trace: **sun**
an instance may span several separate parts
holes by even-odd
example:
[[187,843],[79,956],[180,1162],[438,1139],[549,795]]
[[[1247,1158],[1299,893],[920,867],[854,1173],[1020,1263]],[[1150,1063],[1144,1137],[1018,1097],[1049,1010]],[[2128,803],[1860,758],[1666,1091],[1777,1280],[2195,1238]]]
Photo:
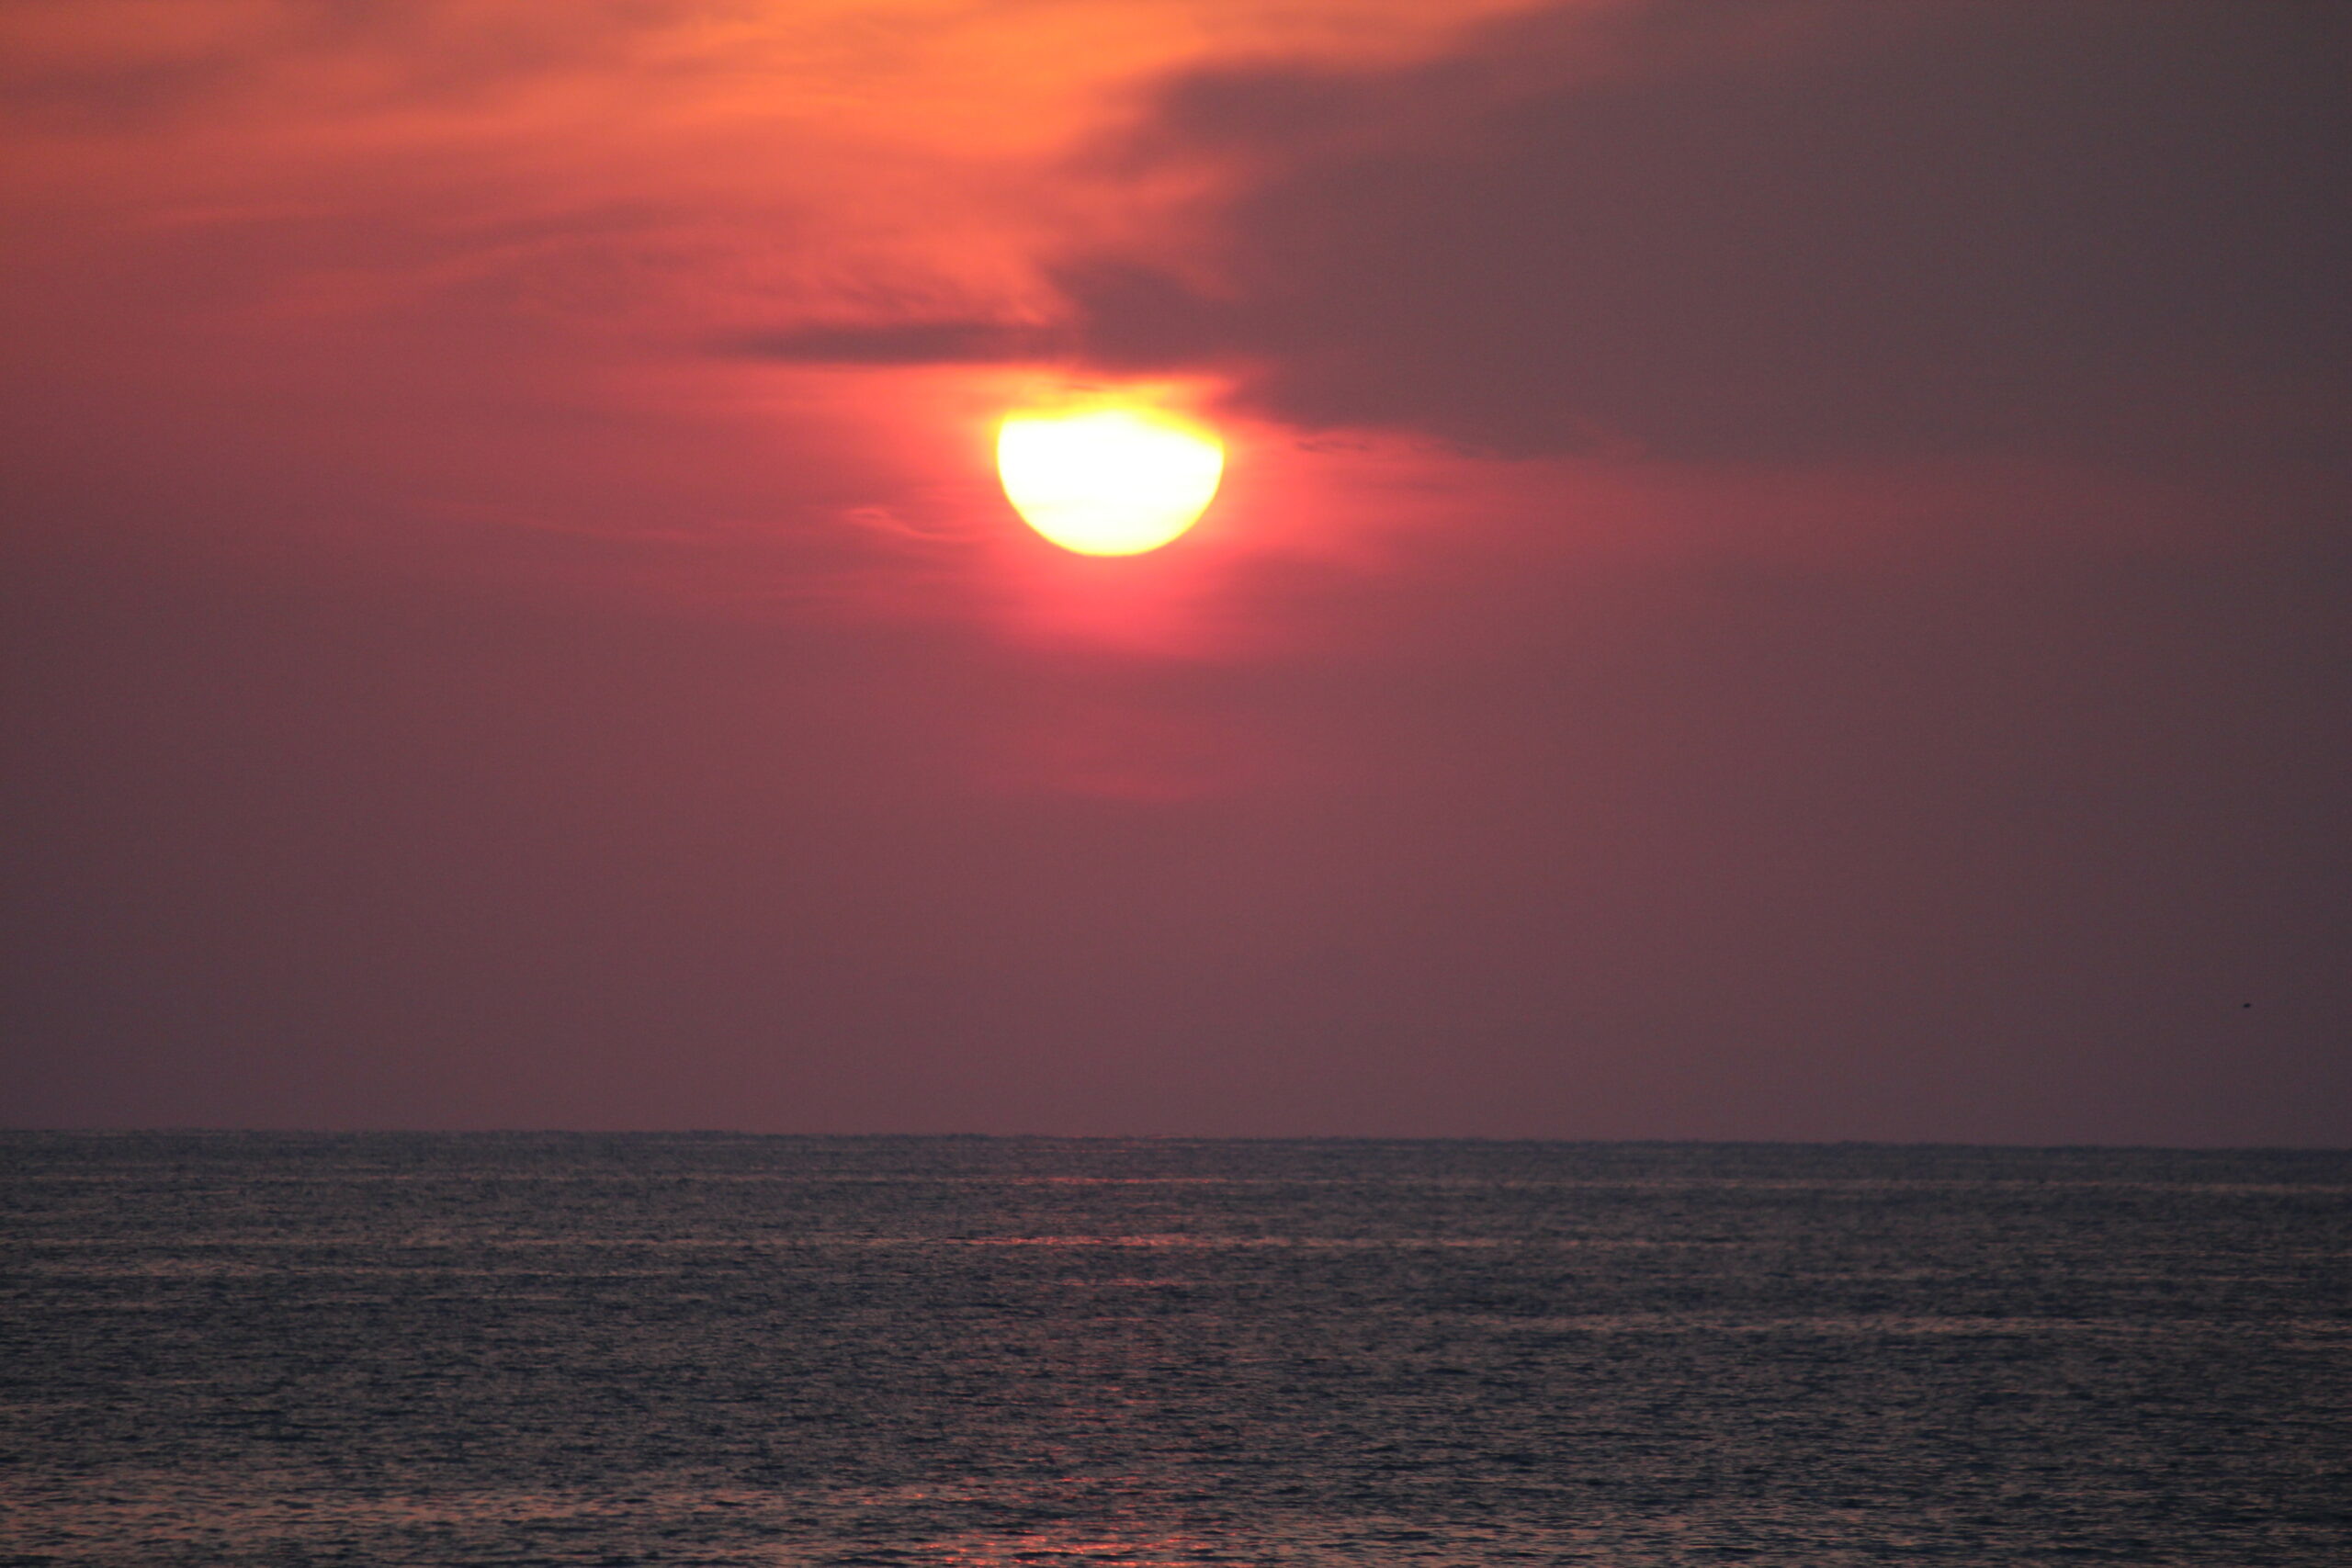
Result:
[[998,467],[1006,494],[1025,523],[1048,540],[1076,553],[1099,556],[1136,555],[1166,545],[1192,527],[1217,491],[1224,465],[1223,446],[1206,431],[1153,409],[1100,408],[1076,412],[1012,414],[1004,420],[998,437]]

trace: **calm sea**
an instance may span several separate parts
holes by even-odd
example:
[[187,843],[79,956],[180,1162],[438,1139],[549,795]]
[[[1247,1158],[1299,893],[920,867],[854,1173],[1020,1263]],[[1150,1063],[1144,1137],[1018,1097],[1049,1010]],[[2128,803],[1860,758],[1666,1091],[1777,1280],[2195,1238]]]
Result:
[[588,1136],[0,1136],[0,1563],[1059,1565],[1343,1564],[2352,1564],[2352,1154],[1701,1145]]

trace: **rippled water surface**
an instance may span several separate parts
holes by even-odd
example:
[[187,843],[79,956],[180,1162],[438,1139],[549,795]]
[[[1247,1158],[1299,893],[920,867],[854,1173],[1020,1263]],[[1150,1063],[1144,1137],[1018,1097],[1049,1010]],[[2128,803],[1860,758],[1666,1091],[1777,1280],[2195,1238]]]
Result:
[[70,1136],[0,1135],[0,1562],[920,1565],[1883,1563],[2352,1563],[2352,1160],[2338,1155],[1670,1145],[516,1136]]

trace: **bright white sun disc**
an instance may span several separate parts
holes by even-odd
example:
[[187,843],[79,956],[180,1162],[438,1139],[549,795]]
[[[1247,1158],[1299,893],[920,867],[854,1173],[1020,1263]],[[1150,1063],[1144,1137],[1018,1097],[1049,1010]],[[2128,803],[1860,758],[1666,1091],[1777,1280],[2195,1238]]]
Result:
[[1101,410],[1070,414],[1017,414],[1005,419],[998,441],[998,466],[1006,494],[1025,522],[1046,539],[1076,553],[1113,556],[1140,553],[1165,545],[1187,530],[1208,506],[1221,478],[1224,457],[1222,446],[1206,434],[1162,416],[1128,410]]

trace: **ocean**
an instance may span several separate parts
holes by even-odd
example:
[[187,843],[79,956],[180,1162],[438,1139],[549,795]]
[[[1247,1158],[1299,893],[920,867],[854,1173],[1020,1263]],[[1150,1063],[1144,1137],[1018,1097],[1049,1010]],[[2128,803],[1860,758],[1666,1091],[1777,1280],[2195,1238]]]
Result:
[[2352,1154],[1961,1147],[504,1134],[10,1134],[0,1145],[0,1564],[741,1564],[897,1568],[1577,1564],[2352,1564]]

